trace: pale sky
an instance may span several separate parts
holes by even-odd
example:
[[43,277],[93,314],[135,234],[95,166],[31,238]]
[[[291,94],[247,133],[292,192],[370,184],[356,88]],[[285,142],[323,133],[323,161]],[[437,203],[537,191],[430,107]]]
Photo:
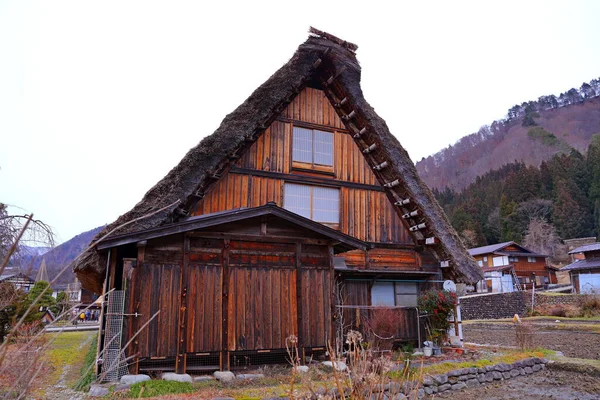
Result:
[[292,56],[298,45],[306,39],[310,24],[359,45],[357,56],[363,68],[363,93],[416,162],[505,115],[510,106],[545,95],[560,93],[600,76],[600,1],[473,1],[368,1],[236,2],[164,1],[0,1],[0,202],[17,205],[53,226],[60,243],[81,232],[112,221],[133,207],[194,145],[217,128],[222,119]]

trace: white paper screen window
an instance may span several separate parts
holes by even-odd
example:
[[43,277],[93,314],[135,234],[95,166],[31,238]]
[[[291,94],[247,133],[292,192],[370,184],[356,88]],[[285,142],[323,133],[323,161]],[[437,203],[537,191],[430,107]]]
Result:
[[333,166],[333,133],[322,131],[309,129],[298,127],[293,127],[292,156],[293,161],[329,166]]
[[284,208],[295,213],[318,222],[327,223],[339,223],[339,190],[334,188],[328,188],[305,185],[286,183],[284,187]]

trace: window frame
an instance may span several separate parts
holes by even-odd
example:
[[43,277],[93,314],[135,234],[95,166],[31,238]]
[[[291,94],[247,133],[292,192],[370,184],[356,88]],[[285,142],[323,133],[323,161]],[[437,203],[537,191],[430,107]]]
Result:
[[[310,217],[307,217],[311,220],[323,224],[337,229],[339,227],[341,218],[341,190],[335,187],[315,185],[304,184],[293,182],[284,182],[283,189],[283,208],[289,211],[295,212],[286,207],[286,186],[289,185],[301,186],[306,187],[310,189],[309,197],[310,205]],[[315,200],[314,193],[314,188],[321,188],[335,190],[338,195],[337,222],[321,221],[314,219],[314,212],[315,208],[314,205]]]
[[528,262],[531,263],[535,263],[537,261],[535,257],[528,256],[527,259]]
[[[413,308],[417,306],[417,301],[421,288],[418,282],[401,282],[381,280],[375,280],[371,286],[370,291],[371,300],[370,305],[374,307],[396,307]],[[374,303],[374,288],[379,285],[379,294],[385,294],[392,297],[385,300],[389,303],[393,300],[393,305],[389,304]],[[399,296],[414,296],[414,305],[399,305]],[[392,293],[384,293],[384,287],[390,288]],[[411,284],[411,290],[406,290],[406,284]]]
[[[311,127],[307,127],[300,125],[294,124],[292,125],[291,149],[291,166],[293,170],[300,170],[323,173],[325,174],[334,175],[335,153],[335,130],[326,130],[325,127],[321,129]],[[298,128],[311,131],[311,162],[294,160],[294,145],[295,129]],[[331,165],[315,163],[315,131],[325,133],[331,135]]]

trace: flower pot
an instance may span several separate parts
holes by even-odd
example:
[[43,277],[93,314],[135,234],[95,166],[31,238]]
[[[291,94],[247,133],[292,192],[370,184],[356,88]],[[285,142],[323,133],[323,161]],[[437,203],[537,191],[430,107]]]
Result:
[[424,347],[423,350],[424,356],[429,357],[431,357],[433,353],[433,348],[431,347]]

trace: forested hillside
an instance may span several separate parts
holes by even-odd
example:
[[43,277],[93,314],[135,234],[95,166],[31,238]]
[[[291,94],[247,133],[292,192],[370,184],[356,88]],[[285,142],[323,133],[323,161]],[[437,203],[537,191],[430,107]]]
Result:
[[521,162],[508,164],[498,169],[493,170],[478,178],[464,190],[459,192],[448,188],[433,191],[467,246],[471,247],[511,240],[521,242],[537,251],[553,254],[560,239],[594,236],[600,232],[600,135],[594,135],[585,155],[572,148],[568,154],[557,154],[547,161],[542,161],[539,167],[528,166]]
[[455,144],[433,155],[423,159],[416,164],[419,174],[430,187],[442,190],[446,187],[456,190],[461,190],[489,171],[499,169],[507,164],[517,162],[539,167],[544,160],[548,160],[557,154],[568,154],[572,148],[584,154],[592,136],[600,132],[600,79],[596,79],[584,84],[578,89],[571,89],[558,96],[542,96],[536,101],[525,102],[509,109],[506,118],[483,127],[477,132],[464,137]]
[[[90,242],[93,238],[103,227],[99,227],[82,233],[42,254],[29,254],[26,252],[24,256],[20,259],[21,269],[32,277],[34,277],[41,264],[42,259],[45,259],[48,273],[51,280],[55,278],[60,271],[78,256],[81,252]],[[67,269],[57,280],[57,284],[73,283],[75,277],[71,269]]]

